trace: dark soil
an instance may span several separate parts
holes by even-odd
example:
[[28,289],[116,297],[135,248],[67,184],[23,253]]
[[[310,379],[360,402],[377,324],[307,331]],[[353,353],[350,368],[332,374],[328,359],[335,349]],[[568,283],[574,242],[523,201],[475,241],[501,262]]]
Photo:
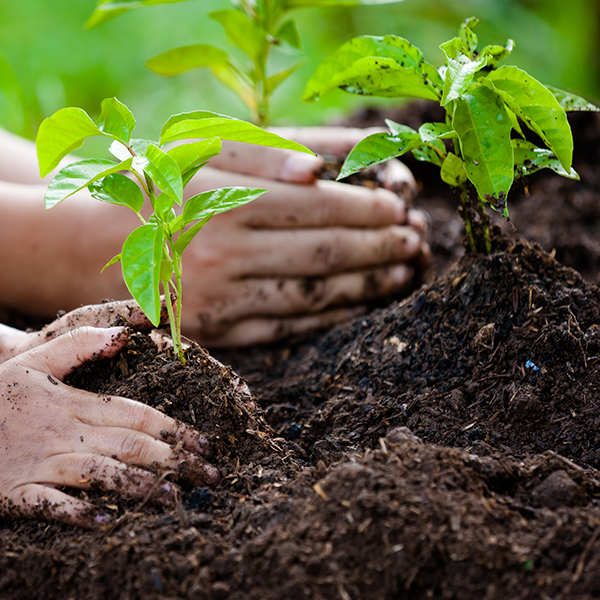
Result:
[[[462,233],[451,194],[437,184],[426,164],[410,163],[423,188],[417,202],[432,214],[432,244],[438,276],[406,299],[378,309],[346,326],[282,344],[218,354],[247,380],[263,413],[242,393],[235,373],[212,362],[200,348],[190,350],[191,369],[184,370],[168,353],[150,352],[148,372],[138,372],[144,338],[138,335],[118,358],[92,363],[70,380],[81,386],[83,378],[97,377],[85,388],[137,398],[196,426],[212,439],[214,463],[224,476],[216,488],[185,489],[180,505],[168,510],[96,494],[93,501],[116,507],[114,524],[95,532],[39,521],[0,520],[0,598],[364,599],[421,598],[501,599],[596,598],[600,595],[600,293],[595,284],[600,270],[600,117],[575,114],[576,168],[583,177],[579,184],[542,172],[528,181],[530,196],[516,189],[510,212],[518,233],[506,237],[496,228],[496,250],[490,257],[460,257]],[[430,118],[430,106],[415,104],[390,117],[414,126]],[[544,247],[521,240],[518,235],[539,241]]]

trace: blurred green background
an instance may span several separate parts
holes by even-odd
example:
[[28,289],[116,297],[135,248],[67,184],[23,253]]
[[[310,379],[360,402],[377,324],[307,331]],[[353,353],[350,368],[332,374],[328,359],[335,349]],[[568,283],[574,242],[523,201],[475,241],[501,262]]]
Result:
[[[33,139],[41,120],[63,106],[81,106],[95,118],[102,98],[115,95],[135,112],[139,125],[135,136],[152,138],[170,114],[203,108],[247,119],[246,109],[235,96],[214,80],[207,70],[197,70],[169,80],[147,71],[143,61],[165,50],[188,43],[209,43],[231,50],[219,25],[205,16],[211,11],[230,7],[229,0],[200,0],[150,7],[134,11],[90,31],[83,27],[97,0],[22,0],[18,2],[0,1],[0,126]],[[426,59],[438,67],[443,61],[438,45],[456,35],[459,23],[466,17],[476,16],[482,21],[477,29],[481,46],[493,43],[504,44],[509,36],[516,41],[516,48],[506,64],[516,64],[544,83],[583,95],[594,102],[600,100],[600,10],[598,0],[462,0],[405,0],[400,4],[344,9],[306,9],[294,13],[309,62],[277,91],[272,105],[272,121],[276,124],[324,124],[365,104],[388,103],[336,92],[317,105],[306,105],[299,100],[307,80],[327,54],[355,35],[392,33],[406,38],[423,50]],[[288,56],[280,52],[276,62],[290,64],[300,53]]]

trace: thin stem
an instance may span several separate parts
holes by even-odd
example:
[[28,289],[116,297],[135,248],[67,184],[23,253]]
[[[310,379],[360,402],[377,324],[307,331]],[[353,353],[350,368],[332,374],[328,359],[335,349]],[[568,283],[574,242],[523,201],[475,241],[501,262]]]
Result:
[[469,214],[469,189],[464,183],[460,187],[461,203],[462,215],[465,225],[467,237],[473,255],[477,253],[477,249],[473,233],[472,226]]
[[[170,281],[162,281],[165,294],[165,300],[170,323],[171,325],[171,335],[173,343],[173,350],[175,355],[178,356],[182,363],[185,364],[185,360],[182,347],[180,331],[177,326],[177,317],[174,313],[171,298],[171,294],[169,285]],[[177,307],[179,307],[179,297],[177,297],[176,302]]]
[[491,254],[491,242],[489,230],[485,208],[485,204],[483,200],[478,193],[478,201],[481,217],[483,234],[484,234],[485,249],[487,255]]

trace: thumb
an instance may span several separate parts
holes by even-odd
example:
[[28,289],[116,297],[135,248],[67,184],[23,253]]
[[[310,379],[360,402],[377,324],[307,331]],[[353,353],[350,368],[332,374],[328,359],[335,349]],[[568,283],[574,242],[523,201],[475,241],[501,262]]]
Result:
[[21,354],[14,359],[23,367],[38,370],[53,376],[61,380],[76,367],[87,361],[112,357],[123,348],[129,336],[125,329],[121,327],[102,328],[82,327],[64,334],[54,340]]

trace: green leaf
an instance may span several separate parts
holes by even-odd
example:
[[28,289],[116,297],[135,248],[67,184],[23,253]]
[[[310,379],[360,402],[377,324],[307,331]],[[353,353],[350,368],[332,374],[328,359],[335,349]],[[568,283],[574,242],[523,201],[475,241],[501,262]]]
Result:
[[185,190],[185,188],[200,169],[206,165],[208,161],[207,161],[189,169],[184,173],[182,175],[183,186]]
[[275,89],[284,81],[298,69],[308,63],[308,59],[302,59],[294,64],[290,67],[282,70],[268,78],[266,84],[266,94],[268,95],[272,94]]
[[149,161],[145,169],[153,180],[163,193],[170,197],[176,202],[181,205],[183,201],[183,185],[181,172],[177,163],[171,156],[153,144],[150,144],[146,151],[145,158]]
[[485,56],[488,58],[487,67],[492,68],[496,68],[499,62],[510,55],[515,45],[513,40],[509,39],[505,46],[495,45],[491,45],[484,47],[480,53],[480,56]]
[[130,169],[132,164],[132,160],[131,156],[128,160],[119,163],[106,159],[87,159],[70,164],[59,171],[49,185],[45,193],[44,199],[46,209],[51,208],[65,199],[98,180],[117,172]]
[[181,228],[198,221],[192,228],[181,234],[174,246],[176,252],[181,255],[198,231],[215,215],[225,212],[254,200],[268,191],[263,189],[240,187],[231,187],[207,191],[192,197],[185,203],[181,221],[175,225],[171,225],[172,230],[176,231],[175,227]]
[[456,47],[453,40],[439,46],[446,56],[448,67],[446,72],[442,99],[440,103],[443,107],[453,100],[460,97],[466,91],[473,81],[475,74],[487,65],[487,57],[483,56],[476,59],[472,60],[466,55],[456,51]]
[[162,227],[151,224],[138,227],[130,234],[123,245],[121,256],[123,278],[130,292],[151,322],[157,327],[160,321],[160,273],[163,254],[164,233]]
[[213,46],[197,44],[184,46],[169,50],[148,60],[145,64],[153,71],[164,76],[174,76],[190,70],[201,67],[209,67],[225,65],[229,65],[230,61],[226,52]]
[[204,192],[196,195],[191,198],[185,203],[183,211],[183,227],[194,221],[203,219],[209,214],[219,214],[248,203],[258,198],[269,190],[264,189],[241,187],[229,187]]
[[185,0],[99,0],[99,1],[93,13],[86,23],[86,28],[92,28],[110,20],[124,13],[141,7],[161,4],[165,4],[184,1]]
[[579,180],[579,176],[572,166],[569,172],[566,171],[551,150],[537,147],[531,142],[524,140],[512,140],[514,151],[515,177],[520,177],[527,176],[543,168],[549,168],[560,175],[572,179]]
[[419,133],[421,140],[425,143],[440,139],[449,139],[456,137],[456,133],[445,123],[424,123],[419,129]]
[[442,180],[451,186],[456,187],[467,181],[468,177],[463,165],[463,161],[454,153],[450,152],[442,163],[440,172]]
[[[119,140],[114,140],[108,150],[115,157],[119,160],[122,161],[132,156],[128,148]],[[148,140],[138,139],[130,139],[129,145],[136,155],[141,156],[145,153],[148,146],[152,142]]]
[[[421,51],[405,39],[395,36],[378,37],[374,36],[360,36],[344,44],[320,65],[308,83],[303,96],[304,101],[314,101],[337,87],[342,86],[358,93],[367,93],[374,95],[399,96],[403,95],[421,97],[438,100],[443,87],[443,82],[435,69],[423,60]],[[376,78],[372,83],[370,77]]]
[[459,139],[464,167],[470,180],[475,186],[481,198],[498,210],[506,208],[506,197],[513,182],[514,175],[513,164],[513,149],[510,137],[512,123],[502,100],[486,87],[478,87],[471,92],[456,100],[453,122],[454,127]]
[[161,132],[160,145],[173,141],[186,139],[218,137],[225,140],[244,142],[264,146],[295,150],[307,153],[314,154],[309,149],[295,142],[283,138],[273,133],[264,130],[248,122],[206,111],[197,111],[173,116],[165,124]]
[[551,91],[525,72],[513,66],[504,66],[490,73],[484,80],[499,95],[509,108],[519,116],[534,132],[538,134],[547,145],[557,156],[566,171],[570,171],[572,161],[573,145],[573,138],[566,114]]
[[108,268],[114,264],[121,261],[121,253],[119,253],[111,259],[105,264],[101,270],[101,274]]
[[200,165],[205,163],[212,158],[220,153],[222,145],[219,137],[213,137],[208,139],[176,146],[168,150],[167,154],[174,159],[183,175],[189,170],[194,169]]
[[101,114],[96,123],[99,129],[105,134],[119,139],[125,144],[129,144],[130,138],[136,123],[134,116],[126,105],[120,102],[115,98],[107,98],[102,101],[101,106]]
[[50,117],[45,119],[40,126],[36,140],[37,155],[40,169],[40,174],[43,178],[54,169],[64,157],[74,150],[80,147],[85,139],[89,137],[103,134],[85,111],[79,108],[65,108],[59,110]]
[[92,183],[89,187],[92,197],[100,201],[128,207],[139,215],[144,203],[144,194],[138,185],[131,179],[120,173],[115,173],[105,177],[100,181]]
[[275,34],[275,39],[280,39],[286,42],[293,47],[300,50],[302,46],[299,34],[294,21],[292,20],[288,20],[281,25]]
[[411,136],[418,133],[417,131],[407,125],[399,124],[389,119],[385,119],[385,122],[389,129],[392,135],[401,137],[406,136]]
[[253,90],[248,78],[247,78],[233,62],[227,65],[212,65],[210,68],[217,79],[224,85],[238,95],[243,102],[253,111],[256,107],[256,101]]
[[348,155],[343,165],[340,173],[337,179],[339,180],[349,176],[370,166],[384,162],[392,158],[400,156],[421,144],[421,140],[417,132],[412,129],[412,133],[407,132],[400,135],[393,135],[383,132],[370,135],[358,142]]
[[238,10],[231,9],[213,12],[209,14],[211,18],[219,22],[224,28],[229,41],[246,53],[254,62],[258,62],[261,55],[265,50],[265,46],[268,45],[268,39],[265,32],[256,21],[252,20],[244,13]]
[[427,143],[427,144],[416,148],[412,151],[415,158],[420,161],[425,162],[429,162],[441,167],[443,158],[446,152],[443,143],[438,139]]
[[211,220],[215,213],[210,213],[187,230],[181,234],[173,245],[174,252],[181,256],[189,244],[203,227]]
[[473,31],[474,27],[479,23],[479,19],[472,17],[462,22],[459,28],[459,37],[464,41],[468,48],[470,57],[472,58],[477,49],[478,41],[477,35]]
[[555,97],[563,109],[567,112],[589,111],[590,112],[600,112],[600,107],[588,102],[586,99],[557,88],[546,86],[546,87]]

